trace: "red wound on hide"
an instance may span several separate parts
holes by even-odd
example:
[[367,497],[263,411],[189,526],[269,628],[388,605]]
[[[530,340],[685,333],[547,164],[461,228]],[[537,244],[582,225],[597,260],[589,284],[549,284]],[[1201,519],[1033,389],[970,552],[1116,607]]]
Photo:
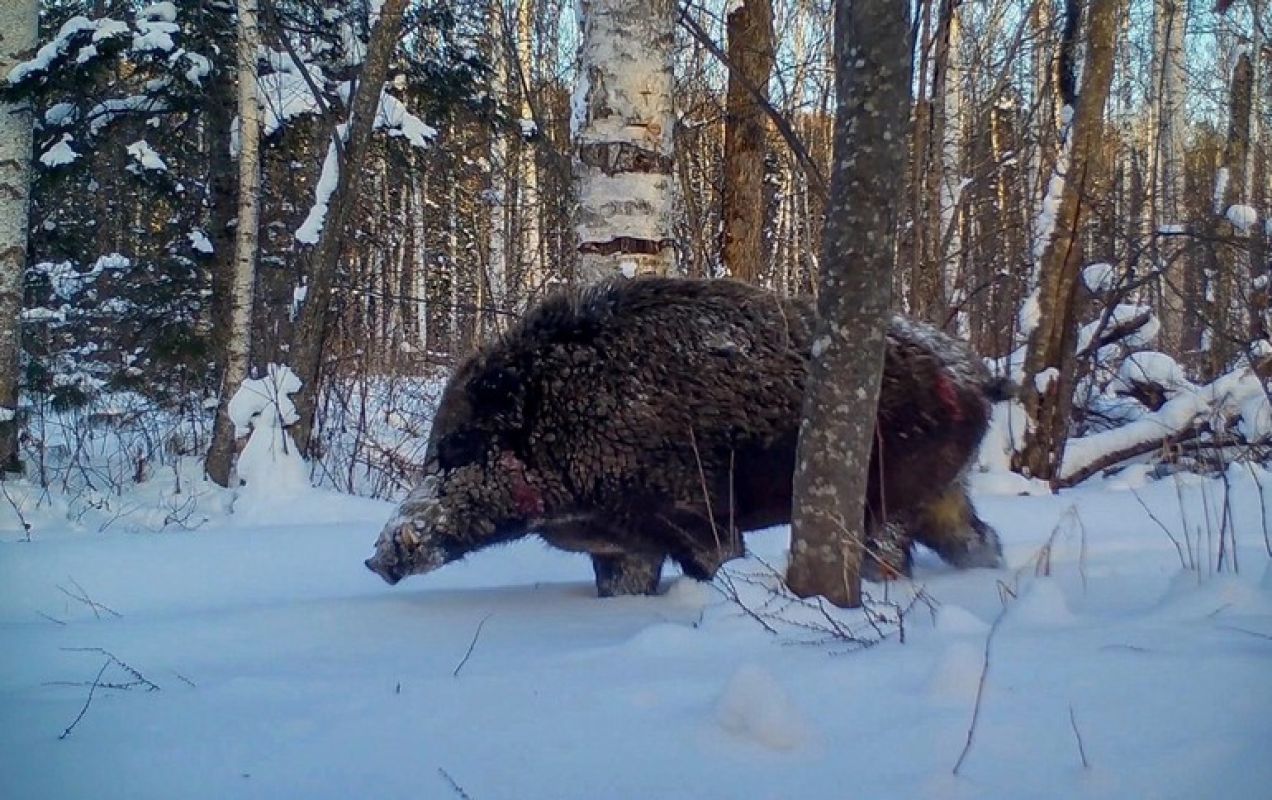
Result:
[[508,471],[511,496],[517,511],[521,516],[529,518],[541,516],[545,508],[540,491],[526,480],[524,463],[510,452],[505,451],[501,456],[501,466]]
[[957,389],[949,378],[942,372],[938,372],[935,379],[935,391],[937,396],[949,413],[951,422],[961,422],[964,416]]

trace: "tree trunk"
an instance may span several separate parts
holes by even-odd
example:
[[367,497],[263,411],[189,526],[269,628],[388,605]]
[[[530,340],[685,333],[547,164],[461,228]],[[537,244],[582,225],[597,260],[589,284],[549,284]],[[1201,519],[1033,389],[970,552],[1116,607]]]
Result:
[[911,76],[909,6],[888,0],[835,0],[836,111],[833,168],[818,299],[819,320],[805,402],[794,480],[791,562],[787,574],[788,585],[798,596],[822,595],[841,608],[861,605],[860,572],[868,472],[874,435],[895,255],[895,235],[899,201],[895,190],[903,170],[906,128],[909,116]]
[[260,43],[256,0],[238,0],[238,36],[237,53],[239,136],[239,195],[231,291],[229,302],[229,324],[225,339],[220,396],[209,450],[206,457],[205,470],[210,479],[222,486],[231,486],[234,473],[235,427],[228,414],[230,400],[248,376],[252,339],[252,317],[258,236],[261,174],[260,141],[260,110],[257,87],[257,59]]
[[[1155,127],[1156,172],[1154,197],[1157,205],[1156,225],[1181,226],[1187,222],[1185,175],[1184,104],[1185,96],[1185,59],[1187,55],[1184,46],[1188,10],[1186,0],[1157,0],[1155,5],[1153,94],[1157,112]],[[1163,269],[1160,292],[1163,342],[1169,351],[1184,356],[1195,353],[1200,343],[1199,319],[1195,311],[1186,306],[1184,288],[1189,265],[1178,244],[1168,239],[1157,244],[1159,267]],[[1159,239],[1157,229],[1149,233]]]
[[[23,303],[23,278],[27,260],[32,141],[32,115],[28,103],[0,104],[0,479],[7,472],[21,472],[18,442],[19,423],[17,413],[21,366],[21,314]],[[7,0],[0,8],[0,75],[7,75],[21,57],[28,57],[36,42],[38,22],[37,0]]]
[[732,277],[752,283],[758,282],[765,262],[764,243],[764,164],[767,126],[765,112],[748,91],[748,85],[758,90],[766,97],[773,56],[772,8],[769,0],[745,0],[727,16],[729,74],[722,171],[722,261]]
[[[508,134],[501,126],[491,130],[488,154],[489,170],[485,198],[488,213],[487,228],[487,280],[490,290],[488,301],[491,308],[483,311],[483,337],[496,334],[509,293],[513,288],[510,283],[511,208],[509,204],[510,172]],[[491,69],[490,95],[501,100],[509,95],[509,77],[508,26],[505,18],[503,0],[491,0],[488,9],[488,53]]]
[[1111,83],[1113,59],[1120,14],[1125,13],[1125,0],[1092,0],[1087,30],[1088,54],[1070,133],[1070,157],[1054,228],[1042,252],[1038,293],[1040,317],[1029,338],[1022,395],[1032,424],[1018,465],[1035,477],[1049,480],[1059,476],[1068,426],[1074,380],[1077,300],[1082,259],[1081,230],[1089,214],[1089,205],[1101,196],[1098,184],[1103,172],[1100,164],[1105,106]]
[[[364,165],[391,56],[398,43],[406,0],[384,0],[379,16],[370,33],[366,59],[352,96],[346,138],[339,150],[337,186],[329,201],[327,218],[312,256],[312,264],[306,299],[296,326],[290,352],[293,371],[301,379],[302,387],[294,397],[298,418],[293,428],[294,438],[302,452],[313,454],[312,435],[321,375],[323,343],[331,294],[353,211],[358,199]],[[333,131],[333,140],[339,141],[340,133]]]
[[582,34],[572,127],[577,145],[574,167],[578,201],[575,223],[579,257],[578,279],[585,284],[613,276],[643,273],[666,274],[674,270],[673,223],[673,128],[672,77],[676,4],[671,0],[634,3],[629,0],[593,0],[582,4]]
[[[538,143],[547,133],[537,130],[533,142],[523,142],[519,150],[518,181],[518,195],[520,210],[520,263],[521,289],[523,302],[528,305],[544,293],[546,280],[542,253],[541,203],[539,193],[539,174],[537,160]],[[517,48],[520,75],[524,78],[520,87],[520,112],[522,120],[534,120],[534,110],[530,101],[530,92],[534,82],[533,34],[535,5],[534,0],[519,0]]]

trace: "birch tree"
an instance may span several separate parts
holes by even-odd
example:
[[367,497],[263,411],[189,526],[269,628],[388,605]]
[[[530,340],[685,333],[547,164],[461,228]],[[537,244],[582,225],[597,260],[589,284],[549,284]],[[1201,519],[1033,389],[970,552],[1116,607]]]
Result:
[[865,502],[883,362],[887,313],[890,305],[898,202],[895,188],[902,174],[911,80],[909,6],[889,0],[836,0],[834,26],[836,111],[833,168],[818,299],[819,318],[797,454],[794,490],[791,560],[786,579],[792,591],[801,596],[822,595],[841,608],[861,605],[860,571]]
[[765,98],[774,58],[771,0],[746,0],[735,7],[727,16],[729,71],[724,144],[722,202],[723,239],[721,253],[723,263],[733,277],[750,282],[758,281],[765,259],[763,233],[765,229],[763,192],[766,128],[764,111],[750,92],[757,89]]
[[673,52],[676,3],[670,0],[635,3],[628,0],[579,0],[582,34],[571,125],[576,144],[574,166],[578,205],[575,220],[578,254],[578,279],[586,284],[619,274],[630,276],[641,273],[666,274],[674,270],[673,223]]
[[[1170,232],[1176,230],[1186,222],[1184,109],[1186,87],[1185,76],[1185,38],[1188,19],[1188,0],[1155,0],[1154,20],[1152,88],[1153,150],[1155,164],[1153,200],[1156,211],[1151,235],[1157,236],[1164,224]],[[1184,290],[1188,265],[1180,249],[1168,241],[1159,246],[1159,268],[1163,269],[1163,284],[1161,288],[1161,309],[1165,339],[1176,352],[1192,350],[1198,346],[1200,333],[1195,312],[1186,308]]]
[[230,283],[229,326],[225,339],[220,397],[205,468],[210,479],[222,486],[230,486],[234,474],[235,426],[228,413],[230,400],[248,376],[252,341],[252,315],[258,242],[261,167],[260,148],[260,105],[258,97],[257,58],[260,46],[257,0],[238,0],[238,31],[237,54],[239,140],[239,192],[232,279]]
[[[17,406],[20,377],[21,323],[23,276],[27,255],[32,139],[32,115],[28,102],[0,104],[0,478],[6,472],[19,471]],[[20,58],[34,48],[37,34],[38,6],[36,0],[6,0],[0,7],[0,75],[7,75]]]
[[[521,276],[524,300],[528,302],[543,291],[546,279],[542,254],[542,238],[540,218],[542,204],[539,194],[539,174],[536,153],[537,148],[534,142],[523,142],[520,148],[517,183],[520,217]],[[534,84],[534,71],[533,37],[535,0],[518,0],[517,57],[521,79],[520,94],[520,114],[523,125],[534,120],[534,110],[531,104],[531,91]],[[543,133],[536,130],[534,139],[538,139]]]

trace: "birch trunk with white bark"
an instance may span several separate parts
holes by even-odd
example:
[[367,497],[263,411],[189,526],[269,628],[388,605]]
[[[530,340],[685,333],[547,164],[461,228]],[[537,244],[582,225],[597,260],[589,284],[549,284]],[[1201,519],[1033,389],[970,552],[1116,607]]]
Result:
[[[6,472],[19,471],[17,406],[20,380],[21,318],[23,299],[23,278],[27,257],[33,122],[29,104],[0,104],[0,478]],[[4,75],[34,48],[37,36],[38,4],[35,0],[6,0],[0,6],[0,75]]]
[[[544,292],[546,280],[542,252],[541,200],[539,190],[539,175],[536,155],[537,147],[536,142],[523,142],[519,152],[518,177],[517,181],[520,217],[520,251],[522,292],[527,303]],[[519,0],[517,47],[519,74],[522,78],[520,90],[520,115],[522,120],[534,120],[534,110],[530,101],[530,88],[535,85],[533,41],[535,0]],[[535,141],[544,135],[536,130]]]
[[578,0],[582,35],[571,122],[576,144],[574,171],[578,202],[575,220],[578,254],[578,281],[587,284],[616,275],[667,274],[674,271],[673,220],[673,57],[676,3],[670,0],[635,3],[628,0]]
[[235,426],[228,414],[230,400],[248,376],[252,341],[252,316],[258,237],[261,171],[260,146],[260,110],[257,86],[257,56],[260,44],[257,13],[257,0],[238,0],[238,33],[237,54],[239,137],[239,189],[233,272],[230,284],[229,324],[224,344],[225,349],[219,402],[205,468],[208,477],[219,485],[229,486],[234,482]]

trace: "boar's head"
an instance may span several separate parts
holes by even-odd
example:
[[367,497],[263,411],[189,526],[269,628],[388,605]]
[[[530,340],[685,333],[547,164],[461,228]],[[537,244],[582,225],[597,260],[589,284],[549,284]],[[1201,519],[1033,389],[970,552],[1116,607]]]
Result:
[[471,362],[456,372],[440,402],[425,457],[424,476],[379,535],[374,555],[363,563],[392,585],[409,575],[426,573],[490,545],[518,538],[528,532],[530,521],[543,515],[542,482],[512,449],[523,423],[521,417],[520,386],[512,372]]

